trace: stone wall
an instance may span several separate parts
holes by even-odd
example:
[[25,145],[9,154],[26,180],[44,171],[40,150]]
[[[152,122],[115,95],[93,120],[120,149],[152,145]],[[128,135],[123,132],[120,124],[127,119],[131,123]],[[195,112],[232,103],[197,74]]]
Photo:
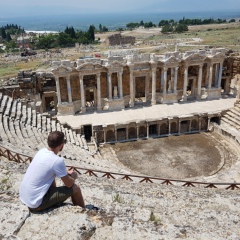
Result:
[[120,34],[116,34],[109,36],[107,42],[110,46],[119,45],[131,44],[132,46],[135,42],[135,37],[129,36],[123,36]]

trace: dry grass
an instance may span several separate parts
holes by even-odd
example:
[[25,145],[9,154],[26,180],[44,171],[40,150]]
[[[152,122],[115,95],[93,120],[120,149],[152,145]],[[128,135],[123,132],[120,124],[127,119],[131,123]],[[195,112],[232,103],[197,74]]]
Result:
[[15,77],[19,70],[26,70],[30,69],[35,70],[41,65],[41,61],[39,60],[32,60],[34,61],[24,62],[20,62],[12,64],[12,63],[2,65],[0,68],[0,77],[8,78]]

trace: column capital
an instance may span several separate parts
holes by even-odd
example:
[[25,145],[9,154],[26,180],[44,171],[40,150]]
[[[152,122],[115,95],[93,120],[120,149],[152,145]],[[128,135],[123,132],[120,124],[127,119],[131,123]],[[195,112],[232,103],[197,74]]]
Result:
[[155,71],[156,71],[157,67],[157,63],[155,62],[151,62],[151,69]]
[[167,65],[166,67],[165,65],[163,68],[164,71],[167,71],[168,69]]
[[84,76],[85,75],[81,72],[79,72],[79,78],[83,78]]
[[123,70],[121,70],[117,72],[118,75],[122,75],[123,74]]
[[99,79],[101,75],[101,72],[97,72],[96,75]]
[[130,64],[128,65],[130,72],[133,72],[134,68],[134,64]]

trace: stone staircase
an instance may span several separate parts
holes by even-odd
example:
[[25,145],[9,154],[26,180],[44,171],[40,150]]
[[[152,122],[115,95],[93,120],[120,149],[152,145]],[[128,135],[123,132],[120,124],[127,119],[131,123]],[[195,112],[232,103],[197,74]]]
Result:
[[222,131],[222,135],[223,134],[233,139],[239,144],[240,144],[240,101],[237,101],[234,107],[230,109],[225,113],[221,119],[221,122],[220,127]]

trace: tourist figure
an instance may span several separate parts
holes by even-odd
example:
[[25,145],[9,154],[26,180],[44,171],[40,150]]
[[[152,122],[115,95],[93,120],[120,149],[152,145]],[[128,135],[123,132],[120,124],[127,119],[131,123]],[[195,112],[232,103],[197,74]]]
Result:
[[[20,187],[20,199],[23,203],[29,207],[30,211],[37,212],[42,211],[57,204],[64,202],[67,198],[71,196],[73,204],[85,208],[85,204],[82,195],[81,190],[79,186],[75,184],[75,180],[77,179],[78,175],[74,170],[67,171],[63,158],[62,158],[57,155],[63,148],[66,141],[62,132],[58,131],[55,131],[50,133],[47,140],[48,144],[48,148],[44,148],[38,151],[38,152],[33,159],[28,168],[25,175]],[[55,177],[59,177],[63,182],[65,186],[56,187]]]

